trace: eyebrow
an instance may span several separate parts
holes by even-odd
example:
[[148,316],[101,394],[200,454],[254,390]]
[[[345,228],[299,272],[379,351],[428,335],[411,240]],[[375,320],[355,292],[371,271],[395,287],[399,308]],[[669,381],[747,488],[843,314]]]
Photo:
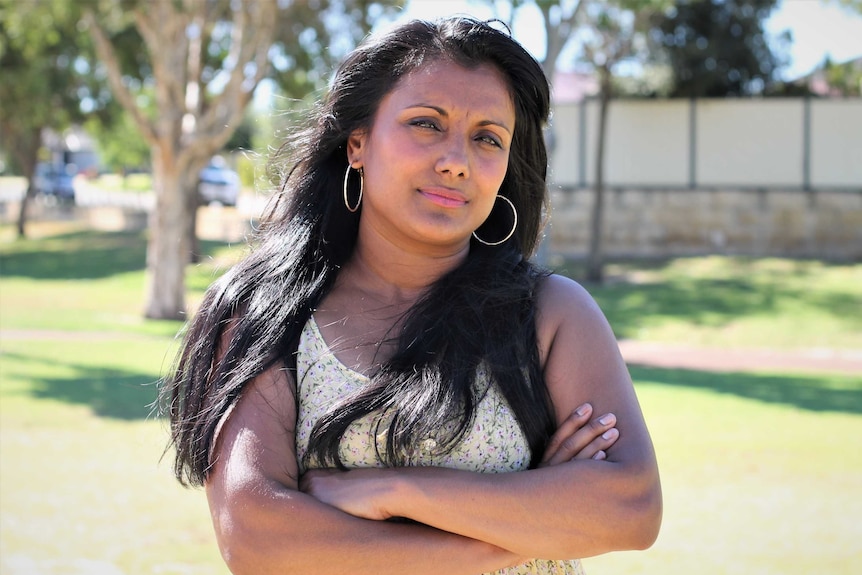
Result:
[[[418,103],[409,105],[404,109],[419,108],[425,108],[434,110],[443,117],[448,117],[449,115],[446,110],[438,106],[422,103]],[[499,127],[505,130],[507,133],[512,134],[512,130],[504,121],[489,119],[488,120],[484,120],[479,123],[480,126],[488,126],[490,125]]]

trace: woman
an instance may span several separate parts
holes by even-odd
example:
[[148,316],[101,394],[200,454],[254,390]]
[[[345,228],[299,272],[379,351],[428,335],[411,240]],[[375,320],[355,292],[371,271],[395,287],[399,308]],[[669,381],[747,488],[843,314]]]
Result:
[[467,19],[450,19],[438,23],[412,22],[358,48],[340,68],[312,126],[298,139],[296,159],[262,231],[258,248],[211,287],[188,332],[174,376],[164,391],[169,403],[178,479],[186,484],[205,485],[220,549],[233,573],[510,573],[579,573],[578,557],[650,546],[657,535],[661,505],[655,457],[629,377],[605,318],[584,290],[570,280],[541,271],[527,260],[537,244],[545,198],[546,155],[541,132],[549,110],[549,89],[538,63],[507,35],[486,24]]

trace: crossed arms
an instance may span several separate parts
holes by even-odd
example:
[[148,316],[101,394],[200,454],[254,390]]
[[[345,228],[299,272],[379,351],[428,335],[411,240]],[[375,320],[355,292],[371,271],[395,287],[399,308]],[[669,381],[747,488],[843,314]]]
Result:
[[[654,454],[630,380],[606,320],[590,298],[576,283],[555,276],[549,279],[540,297],[539,341],[548,385],[559,425],[538,469],[516,473],[484,474],[437,468],[370,469],[346,472],[312,471],[300,478],[294,449],[295,401],[287,372],[276,365],[251,383],[219,433],[207,492],[217,537],[226,562],[234,574],[302,573],[317,572],[363,574],[413,573],[474,575],[521,563],[529,557],[564,558],[584,557],[619,549],[641,549],[651,545],[657,534],[661,511],[661,497]],[[382,521],[391,517],[407,517],[418,523]]]

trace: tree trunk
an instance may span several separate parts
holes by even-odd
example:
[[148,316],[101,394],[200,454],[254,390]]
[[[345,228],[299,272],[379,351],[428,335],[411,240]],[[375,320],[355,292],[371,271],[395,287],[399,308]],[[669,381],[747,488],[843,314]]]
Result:
[[187,235],[189,248],[188,259],[188,263],[199,263],[201,254],[200,251],[200,244],[197,232],[197,224],[198,210],[200,206],[200,201],[198,193],[199,170],[195,164],[195,167],[186,171],[183,175],[184,196],[187,202],[187,208],[189,212],[189,218],[186,224],[185,234]]
[[601,67],[600,71],[601,81],[599,122],[596,149],[594,200],[592,210],[590,243],[586,271],[586,281],[601,283],[604,278],[603,230],[604,206],[604,157],[608,109],[611,95],[611,76],[609,68]]
[[41,127],[19,132],[16,138],[18,146],[13,147],[13,153],[27,180],[27,188],[21,200],[17,226],[17,234],[19,238],[25,238],[29,205],[36,192],[34,180],[38,159],[38,155],[41,144]]
[[156,206],[151,214],[150,231],[147,252],[147,271],[145,317],[156,319],[186,319],[185,298],[185,270],[191,249],[187,232],[188,220],[192,217],[186,197],[187,191],[183,183],[183,174],[171,150],[156,148],[153,153],[154,185],[156,197]]
[[28,180],[27,187],[25,193],[21,199],[17,225],[17,237],[21,239],[26,238],[26,228],[29,203],[35,193],[32,176]]

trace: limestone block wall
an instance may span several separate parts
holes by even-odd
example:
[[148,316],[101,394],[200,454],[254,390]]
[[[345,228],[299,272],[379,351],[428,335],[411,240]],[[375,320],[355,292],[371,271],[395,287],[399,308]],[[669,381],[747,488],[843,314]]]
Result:
[[[606,191],[603,240],[606,255],[610,257],[666,257],[714,253],[758,256],[809,257],[828,259],[862,261],[862,191],[830,190],[811,191],[770,189],[657,189],[617,188]],[[586,255],[589,244],[590,222],[594,193],[591,188],[568,188],[552,191],[549,235],[551,251],[576,257]]]

